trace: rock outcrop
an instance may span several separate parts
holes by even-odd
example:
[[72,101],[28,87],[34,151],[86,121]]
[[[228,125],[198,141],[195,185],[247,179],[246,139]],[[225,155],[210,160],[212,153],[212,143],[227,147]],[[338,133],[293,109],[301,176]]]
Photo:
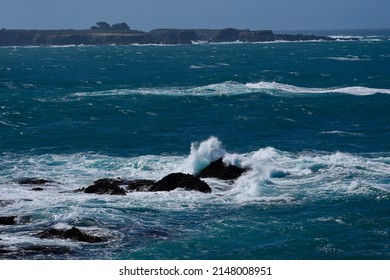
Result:
[[44,231],[38,234],[37,236],[42,239],[51,239],[55,238],[62,239],[68,239],[76,241],[91,243],[97,243],[107,241],[101,237],[89,235],[81,231],[78,228],[74,227],[70,228],[72,229],[59,229],[51,228]]
[[119,186],[124,184],[124,181],[119,179],[109,179],[105,178],[107,179],[101,179],[94,182],[94,184],[84,189],[83,189],[85,193],[100,194],[119,195],[126,195],[126,191],[121,187]]
[[18,181],[19,184],[24,185],[43,185],[49,183],[55,183],[54,181],[42,179],[34,178],[26,178]]
[[247,171],[247,169],[242,168],[231,165],[229,165],[223,162],[222,158],[219,158],[219,159],[211,163],[199,173],[197,177],[202,178],[217,178],[223,180],[232,180],[236,179],[242,175],[243,173]]
[[136,192],[144,192],[149,191],[152,186],[155,182],[156,181],[150,180],[144,180],[140,179],[142,180],[134,180],[128,181],[126,182],[127,186],[127,188],[125,188],[129,191]]
[[150,191],[154,192],[163,191],[170,191],[174,190],[178,188],[183,188],[183,189],[192,191],[193,190],[205,193],[210,193],[211,189],[208,184],[192,175],[188,174],[178,173],[172,173],[163,178],[152,185]]
[[0,225],[13,225],[17,223],[15,221],[16,217],[16,216],[4,216],[0,217]]

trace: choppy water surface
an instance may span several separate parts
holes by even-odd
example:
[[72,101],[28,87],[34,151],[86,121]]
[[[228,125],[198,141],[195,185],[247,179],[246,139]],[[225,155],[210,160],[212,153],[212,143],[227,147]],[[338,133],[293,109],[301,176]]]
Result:
[[[0,258],[11,259],[388,259],[390,255],[389,241],[390,171],[390,40],[378,33],[375,38],[362,36],[360,41],[310,42],[255,44],[224,44],[181,46],[19,47],[0,48],[0,216],[17,216],[15,225],[0,225]],[[166,193],[129,193],[125,196],[94,195],[69,192],[87,186],[99,178],[159,179],[172,172],[196,173],[221,156],[226,163],[250,169],[233,183],[215,179],[204,179],[212,188],[212,194],[176,190]],[[36,234],[48,228],[70,228],[74,226],[93,235],[108,237],[108,242],[93,244],[57,239],[39,239]],[[34,186],[18,184],[19,179],[33,177],[54,181],[43,186],[44,191],[33,191]],[[47,250],[32,250],[40,246]]]

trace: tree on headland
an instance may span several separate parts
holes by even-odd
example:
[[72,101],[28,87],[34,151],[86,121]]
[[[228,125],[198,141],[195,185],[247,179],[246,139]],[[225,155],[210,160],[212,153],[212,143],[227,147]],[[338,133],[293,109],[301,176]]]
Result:
[[111,29],[111,25],[105,22],[101,21],[99,22],[97,22],[95,27],[94,25],[91,29]]
[[113,24],[112,26],[106,22],[100,21],[101,22],[97,22],[96,25],[91,27],[92,30],[130,30],[130,28],[125,22],[121,23]]
[[123,23],[119,23],[112,25],[112,27],[110,28],[117,30],[129,30],[130,28],[124,21]]

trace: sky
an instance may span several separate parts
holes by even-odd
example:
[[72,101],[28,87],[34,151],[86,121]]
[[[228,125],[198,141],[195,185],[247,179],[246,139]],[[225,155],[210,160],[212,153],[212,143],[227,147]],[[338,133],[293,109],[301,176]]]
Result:
[[157,28],[224,28],[229,27],[241,29],[301,30],[390,28],[390,0],[237,0],[80,0],[0,0],[0,28],[15,29],[87,29],[99,21],[104,21],[111,24],[125,22],[133,29],[148,31]]

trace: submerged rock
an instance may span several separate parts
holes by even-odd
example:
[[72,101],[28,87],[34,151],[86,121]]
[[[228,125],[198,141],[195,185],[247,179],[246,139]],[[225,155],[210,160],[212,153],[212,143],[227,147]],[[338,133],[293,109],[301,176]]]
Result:
[[38,237],[42,239],[49,239],[53,238],[66,239],[70,239],[76,241],[92,243],[97,243],[107,241],[102,238],[96,236],[92,236],[82,232],[77,228],[75,227],[70,228],[72,229],[59,229],[51,228],[44,231],[38,234]]
[[140,192],[144,192],[149,191],[149,190],[155,182],[156,181],[150,180],[144,180],[140,179],[142,180],[134,180],[128,181],[126,182],[128,191]]
[[42,179],[34,178],[26,178],[18,181],[19,184],[24,185],[41,185],[49,183],[55,183],[54,181]]
[[0,217],[0,225],[13,225],[17,223],[15,221],[16,217],[16,216],[2,216],[4,217]]
[[5,207],[11,204],[12,204],[16,202],[13,200],[0,200],[0,207]]
[[244,172],[248,171],[248,169],[246,169],[227,164],[223,162],[222,158],[219,158],[219,159],[211,163],[199,173],[197,177],[202,178],[216,178],[224,180],[232,180],[236,179],[241,176]]
[[24,256],[29,255],[44,254],[46,259],[48,255],[58,255],[69,254],[73,253],[71,248],[62,246],[56,246],[36,245],[33,245],[22,248],[19,252],[18,250],[17,255]]
[[110,179],[104,178],[106,179],[101,179],[94,182],[94,184],[84,189],[79,190],[82,191],[82,190],[86,193],[102,194],[117,195],[126,195],[126,191],[119,185],[123,185],[126,181],[119,179]]
[[173,173],[168,175],[162,179],[153,184],[150,190],[151,192],[164,191],[171,191],[177,188],[182,188],[186,190],[194,190],[199,191],[205,193],[210,193],[211,189],[208,184],[192,175],[188,174],[178,173]]

